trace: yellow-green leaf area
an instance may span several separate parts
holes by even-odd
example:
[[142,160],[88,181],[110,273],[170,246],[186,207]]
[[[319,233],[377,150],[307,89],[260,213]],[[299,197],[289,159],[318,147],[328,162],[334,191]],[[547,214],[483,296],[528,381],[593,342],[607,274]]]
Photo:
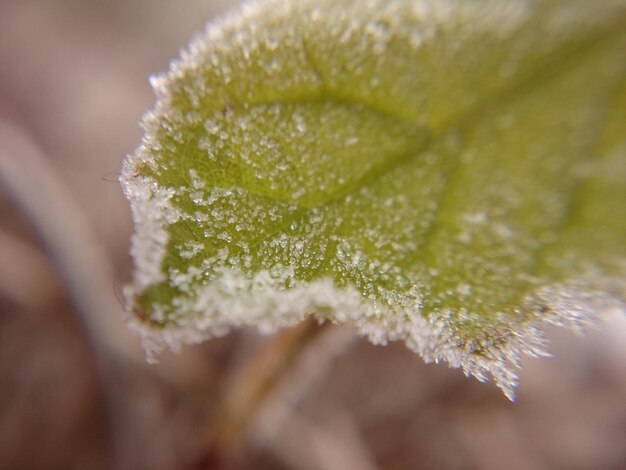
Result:
[[393,0],[288,1],[268,0],[249,3],[210,25],[171,66],[170,72],[153,79],[158,104],[144,119],[146,135],[139,149],[125,161],[122,183],[131,204],[136,227],[132,248],[137,270],[127,296],[145,335],[174,346],[180,341],[198,341],[243,325],[258,325],[264,332],[296,323],[310,314],[338,323],[350,323],[374,342],[401,339],[428,360],[445,360],[482,379],[490,372],[509,395],[516,379],[510,367],[521,353],[542,354],[541,324],[550,322],[580,325],[603,312],[623,309],[626,296],[626,2],[622,0],[493,0],[459,1]]

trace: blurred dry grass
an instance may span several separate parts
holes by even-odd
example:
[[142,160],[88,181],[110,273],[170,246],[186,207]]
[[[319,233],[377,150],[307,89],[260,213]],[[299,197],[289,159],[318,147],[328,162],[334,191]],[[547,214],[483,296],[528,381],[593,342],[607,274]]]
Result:
[[[60,185],[70,204],[50,198],[39,199],[39,206],[61,220],[62,241],[94,252],[80,253],[91,270],[81,279],[94,295],[78,303],[75,285],[33,214],[17,203],[9,184],[0,188],[0,469],[186,469],[195,467],[205,452],[203,437],[219,409],[220,396],[232,373],[267,340],[248,330],[164,357],[158,366],[146,366],[136,339],[126,331],[119,298],[120,287],[129,277],[128,241],[131,229],[129,211],[116,180],[122,158],[134,148],[141,136],[137,121],[153,100],[146,78],[150,72],[162,70],[194,31],[229,2],[190,0],[180,3],[164,0],[112,1],[22,1],[0,0],[0,127],[14,131],[1,133],[0,158],[9,158],[29,178],[43,168]],[[617,317],[609,326],[582,339],[563,332],[552,332],[554,359],[525,361],[518,401],[510,404],[494,386],[480,384],[442,366],[428,365],[399,345],[376,348],[362,341],[345,341],[351,333],[336,331],[325,339],[342,351],[336,358],[326,357],[329,368],[314,359],[334,346],[318,343],[298,367],[313,373],[289,376],[251,426],[231,468],[286,469],[626,469],[626,319]],[[72,230],[82,220],[90,244],[83,245]],[[85,316],[97,315],[98,339],[86,329]],[[27,159],[26,150],[39,156]]]

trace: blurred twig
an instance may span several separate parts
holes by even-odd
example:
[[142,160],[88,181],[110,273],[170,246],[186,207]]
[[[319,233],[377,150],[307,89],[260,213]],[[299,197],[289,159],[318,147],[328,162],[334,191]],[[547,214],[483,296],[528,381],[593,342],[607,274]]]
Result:
[[[352,343],[355,337],[353,332],[347,329],[334,327],[330,324],[319,325],[315,320],[310,319],[295,327],[281,332],[267,344],[242,367],[237,369],[234,376],[225,389],[219,415],[211,425],[208,441],[208,450],[197,466],[202,469],[225,468],[248,435],[259,444],[273,448],[277,442],[278,432],[286,422],[295,419],[299,424],[306,422],[293,416],[293,408],[304,399],[332,364],[332,360]],[[330,438],[324,433],[315,433],[320,439],[310,443],[325,447]],[[343,450],[337,454],[348,461],[354,453],[350,450]],[[343,445],[335,442],[335,449]],[[277,448],[277,453],[283,452]]]
[[286,372],[307,346],[327,329],[329,325],[319,325],[312,318],[293,328],[288,329],[280,333],[245,365],[237,370],[225,389],[220,413],[208,431],[208,453],[201,459],[200,468],[214,468],[236,448],[240,442],[242,435],[247,429],[260,407],[274,390]]
[[329,327],[323,334],[314,339],[301,353],[290,369],[286,370],[281,379],[276,385],[274,391],[263,404],[252,429],[253,438],[262,444],[271,443],[279,439],[286,422],[291,419],[291,412],[296,408],[312,393],[331,367],[335,359],[354,343],[356,336],[353,330],[346,327]]
[[95,239],[85,218],[66,188],[31,137],[24,131],[0,118],[0,181],[36,230],[39,236],[56,265],[76,306],[80,321],[97,356],[101,358],[111,353],[125,357],[134,357],[130,347],[133,343],[124,339],[128,333],[122,325],[120,307],[112,294],[113,278],[111,266],[101,246]]
[[122,398],[113,388],[110,376],[113,366],[137,364],[137,357],[132,348],[133,343],[125,337],[130,334],[123,325],[120,307],[112,293],[113,280],[112,269],[101,246],[96,240],[84,216],[66,188],[31,137],[25,132],[0,118],[0,182],[34,227],[56,266],[76,307],[78,319],[93,354],[94,363],[109,417],[109,429],[112,434],[113,459],[117,466],[121,459],[123,444],[120,430],[116,427],[120,421],[117,416]]
[[339,468],[346,470],[372,470],[376,468],[359,436],[349,414],[336,415],[335,424],[341,424],[341,434],[313,422],[297,410],[309,395],[314,393],[336,358],[355,342],[356,336],[351,329],[344,327],[333,327],[318,338],[302,353],[296,364],[284,376],[274,392],[262,407],[251,430],[253,439],[260,445],[265,446],[292,468],[300,470],[329,470]]

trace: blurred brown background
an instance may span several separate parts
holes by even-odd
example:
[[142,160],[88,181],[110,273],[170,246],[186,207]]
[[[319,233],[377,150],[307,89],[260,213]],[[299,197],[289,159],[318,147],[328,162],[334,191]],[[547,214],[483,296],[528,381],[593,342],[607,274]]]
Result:
[[[129,210],[116,179],[122,160],[140,142],[139,118],[154,102],[147,80],[149,73],[163,70],[192,33],[235,0],[130,0],[0,0],[0,157],[5,175],[0,188],[0,469],[192,469],[207,461],[206,429],[211,428],[233,374],[269,340],[244,330],[176,354],[164,353],[159,365],[146,365],[138,339],[127,332],[119,292],[132,271],[128,250],[131,225]],[[517,402],[511,404],[494,386],[466,379],[460,371],[428,364],[399,345],[376,347],[352,338],[350,331],[336,329],[313,344],[250,423],[230,467],[278,469],[626,469],[626,319],[622,316],[582,339],[566,332],[550,331],[554,359],[525,360]]]

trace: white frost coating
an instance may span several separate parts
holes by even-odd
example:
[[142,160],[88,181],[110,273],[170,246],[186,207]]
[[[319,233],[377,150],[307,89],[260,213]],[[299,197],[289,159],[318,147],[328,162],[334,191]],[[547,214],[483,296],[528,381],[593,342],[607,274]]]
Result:
[[[243,273],[237,270],[250,268],[250,261],[243,256],[238,266],[215,273],[214,266],[227,264],[231,252],[238,245],[247,256],[254,249],[235,241],[237,233],[257,227],[261,217],[267,217],[267,225],[277,224],[278,216],[269,212],[253,218],[256,225],[237,224],[228,230],[227,214],[217,209],[185,213],[173,205],[172,197],[185,195],[200,209],[210,209],[216,201],[230,199],[231,190],[241,196],[245,189],[206,188],[195,170],[189,169],[190,188],[166,188],[143,173],[142,166],[146,165],[158,175],[159,168],[154,159],[162,144],[157,135],[173,122],[191,124],[202,121],[206,133],[219,136],[218,147],[229,137],[214,121],[194,112],[183,115],[172,103],[171,89],[188,72],[212,64],[217,67],[215,51],[236,44],[249,56],[248,48],[257,47],[256,38],[263,39],[255,23],[269,12],[284,19],[313,2],[289,2],[271,0],[248,2],[238,11],[210,24],[204,34],[197,36],[179,60],[172,62],[169,73],[153,77],[151,81],[158,98],[155,109],[144,117],[143,126],[146,132],[142,146],[125,161],[121,182],[132,209],[136,230],[132,243],[132,254],[136,264],[134,285],[127,290],[128,302],[145,289],[166,281],[182,293],[171,301],[177,315],[155,304],[149,319],[168,323],[164,328],[150,326],[132,314],[129,322],[142,339],[151,360],[165,347],[176,349],[186,343],[194,343],[225,334],[232,328],[253,324],[266,333],[298,323],[311,313],[321,320],[353,325],[376,345],[400,339],[427,361],[444,361],[483,381],[490,375],[511,400],[517,380],[515,373],[521,355],[546,355],[542,330],[547,322],[579,329],[595,321],[598,316],[614,311],[625,312],[626,285],[623,276],[609,279],[594,274],[572,282],[541,288],[528,302],[516,318],[511,314],[495,320],[484,320],[485,331],[481,337],[468,339],[459,333],[459,319],[476,319],[475,312],[436,310],[427,318],[421,315],[421,290],[415,286],[403,299],[391,291],[380,295],[393,309],[367,297],[354,286],[339,290],[330,279],[323,278],[307,284],[297,281],[293,267],[286,266],[272,272]],[[468,36],[475,27],[505,38],[532,15],[537,2],[488,2],[367,0],[364,5],[356,1],[345,17],[371,14],[380,19],[392,21],[397,9],[410,3],[414,17],[423,19],[423,28],[412,30],[406,40],[415,49],[427,47],[449,28],[458,28]],[[178,255],[190,260],[205,248],[202,238],[224,242],[211,261],[183,272],[162,267],[168,243],[168,226],[181,220],[198,223],[204,230],[195,242],[186,241]],[[373,19],[366,24],[354,23],[354,28],[346,30],[346,40],[353,34],[365,33],[374,52],[384,54],[390,31]],[[358,270],[365,266],[359,250],[352,250],[339,239],[335,256],[351,270]],[[206,85],[202,79],[196,79],[188,95],[193,109],[200,108]],[[490,225],[487,212],[466,214],[465,222],[471,227]],[[572,29],[567,16],[557,10],[550,26],[557,38],[559,28]],[[198,143],[210,162],[218,160],[212,142],[206,138]],[[454,291],[459,298],[469,297],[473,292],[471,284],[459,283]],[[510,238],[513,232],[506,224],[491,226],[502,239]],[[300,135],[310,130],[300,115],[294,114],[294,127]],[[291,245],[286,238],[275,238],[268,247],[279,251]],[[232,79],[228,64],[222,63],[218,67],[225,84]],[[361,144],[362,137],[347,135],[343,141],[347,147]],[[282,45],[275,37],[266,37],[265,44],[271,51]],[[307,251],[302,241],[290,247],[294,255]],[[467,244],[472,240],[471,232],[461,232],[458,237]],[[244,132],[252,124],[240,117],[240,127]],[[371,89],[381,85],[380,77],[372,77]],[[205,284],[203,275],[211,270],[215,276]],[[170,136],[179,143],[182,137],[177,130]],[[311,21],[319,21],[319,16],[311,9]],[[473,22],[479,12],[485,10],[480,22]],[[384,266],[370,271],[390,272]],[[330,8],[331,2],[319,0],[320,4]],[[438,276],[433,267],[430,275]],[[282,170],[279,162],[274,169]]]
[[[428,362],[447,362],[452,368],[461,368],[466,375],[485,381],[491,376],[509,399],[513,400],[521,356],[539,357],[548,356],[543,329],[548,324],[568,327],[578,331],[596,324],[599,319],[616,312],[626,313],[626,281],[622,278],[599,279],[588,277],[579,280],[540,289],[536,295],[529,297],[527,304],[530,314],[519,321],[508,318],[487,328],[484,342],[478,339],[461,344],[450,312],[436,312],[428,319],[421,315],[418,295],[414,292],[408,298],[405,311],[393,312],[379,303],[364,299],[355,288],[337,289],[328,278],[286,289],[281,287],[284,279],[276,277],[267,272],[259,272],[252,280],[232,271],[223,271],[217,280],[199,289],[191,298],[180,298],[178,307],[188,313],[176,323],[160,329],[149,326],[133,316],[129,319],[131,327],[141,338],[150,361],[154,361],[164,347],[177,351],[182,345],[199,343],[210,338],[225,335],[233,328],[256,325],[261,333],[271,333],[281,328],[293,326],[312,313],[321,321],[331,321],[336,324],[354,325],[360,335],[366,336],[374,344],[385,344],[389,341],[401,340]],[[604,286],[602,291],[593,288],[597,285]]]
[[594,325],[599,312],[603,315],[626,314],[626,276],[623,275],[619,277],[611,278],[588,277],[574,282],[568,283],[560,287],[549,286],[540,289],[536,297],[538,301],[550,307],[551,312],[547,320],[550,324],[569,328],[579,333]]
[[150,178],[132,176],[130,165],[126,165],[122,173],[121,182],[126,196],[131,202],[131,209],[135,226],[135,232],[132,238],[131,253],[135,262],[135,289],[140,290],[165,279],[161,266],[169,236],[166,228],[171,224],[179,220],[182,213],[171,204],[171,199],[174,195],[174,190],[158,186],[156,182]]

